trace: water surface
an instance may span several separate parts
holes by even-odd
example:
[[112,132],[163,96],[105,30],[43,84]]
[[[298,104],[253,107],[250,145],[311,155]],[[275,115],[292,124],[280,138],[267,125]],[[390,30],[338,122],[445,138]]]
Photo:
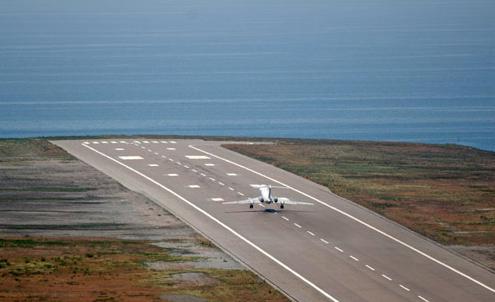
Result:
[[434,0],[424,1],[402,0],[338,0],[304,1],[282,0],[139,1],[119,0],[51,1],[0,1],[0,137],[54,135],[130,134],[142,133],[263,136],[412,141],[438,143],[459,143],[495,151],[495,0]]

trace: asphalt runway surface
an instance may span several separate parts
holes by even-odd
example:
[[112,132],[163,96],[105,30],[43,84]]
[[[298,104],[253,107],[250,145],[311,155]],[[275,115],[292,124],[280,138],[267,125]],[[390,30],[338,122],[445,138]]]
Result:
[[[131,189],[144,194],[180,218],[293,299],[299,301],[419,301],[427,302],[454,301],[495,301],[495,275],[483,268],[427,239],[354,203],[333,194],[326,188],[290,173],[223,148],[220,142],[195,140],[119,139],[93,140],[63,140],[54,142],[75,156],[107,174]],[[276,205],[255,206],[252,210],[248,205],[223,205],[222,201],[232,201],[260,196],[256,186],[261,184],[283,187],[273,189],[273,195],[299,201],[312,202],[314,206],[288,205],[282,210]],[[259,148],[274,148],[274,145],[264,144]]]

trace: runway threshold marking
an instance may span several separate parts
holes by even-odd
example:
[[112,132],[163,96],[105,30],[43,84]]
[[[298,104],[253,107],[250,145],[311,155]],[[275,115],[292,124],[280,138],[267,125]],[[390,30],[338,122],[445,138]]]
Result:
[[[210,156],[214,157],[263,177],[279,184],[295,192],[307,197],[324,206],[337,212],[374,231],[407,248],[455,273],[492,292],[495,293],[495,289],[472,277],[447,264],[399,239],[385,232],[350,214],[324,202],[308,194],[273,178],[230,160],[203,150],[192,145],[189,145],[190,148]],[[86,147],[90,146],[84,145]]]
[[163,189],[189,205],[228,231],[240,239],[277,264],[298,278],[330,300],[336,302],[340,301],[334,297],[300,274],[281,261],[276,258],[254,243],[212,215],[188,200],[179,194],[148,176],[125,164],[87,145],[81,145],[112,161],[124,167]]
[[195,160],[210,159],[210,157],[202,155],[185,155],[186,158],[190,159]]
[[141,160],[144,159],[140,156],[119,156],[120,159],[125,160]]

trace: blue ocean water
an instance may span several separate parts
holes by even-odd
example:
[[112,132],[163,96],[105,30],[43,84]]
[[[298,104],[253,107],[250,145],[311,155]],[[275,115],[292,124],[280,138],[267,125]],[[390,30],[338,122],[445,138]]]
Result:
[[405,141],[464,144],[495,151],[495,0],[310,0],[306,1],[284,0],[169,0],[83,0],[17,0],[0,2],[0,137],[117,134],[152,134],[262,136]]

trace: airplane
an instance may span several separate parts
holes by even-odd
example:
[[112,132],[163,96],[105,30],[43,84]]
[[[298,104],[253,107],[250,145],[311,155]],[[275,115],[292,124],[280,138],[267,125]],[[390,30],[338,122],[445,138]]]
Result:
[[[296,201],[291,200],[285,197],[276,197],[272,195],[272,185],[257,185],[258,189],[260,190],[261,196],[253,198],[249,198],[244,200],[237,201],[223,202],[223,204],[249,204],[249,208],[253,208],[255,204],[260,204],[264,203],[266,204],[279,203],[281,209],[284,209],[285,204],[292,205],[313,205],[313,203]],[[284,186],[280,188],[285,188]]]

